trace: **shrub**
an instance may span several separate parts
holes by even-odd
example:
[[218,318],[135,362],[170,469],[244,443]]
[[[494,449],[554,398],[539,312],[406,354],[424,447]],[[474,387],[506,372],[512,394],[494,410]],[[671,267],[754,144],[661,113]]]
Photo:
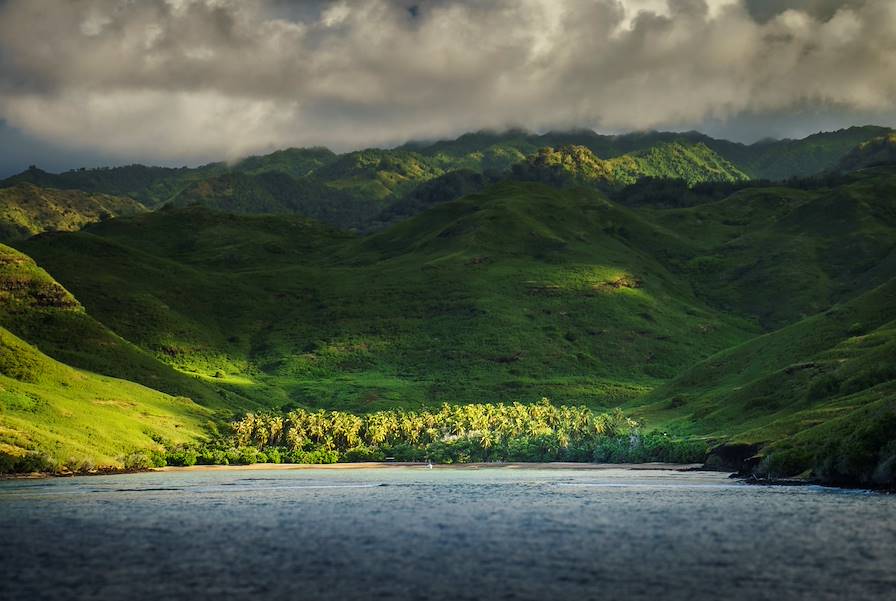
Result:
[[30,473],[39,472],[48,473],[58,471],[59,467],[49,456],[43,453],[29,452],[22,455],[15,455],[8,453],[0,453],[0,473]]
[[167,465],[178,466],[191,466],[197,464],[198,458],[196,451],[191,449],[178,449],[168,453],[166,456]]
[[152,450],[139,450],[131,453],[124,457],[123,462],[125,468],[131,470],[143,470],[158,467],[163,467],[167,465],[166,455],[160,451]]
[[370,447],[361,445],[347,450],[340,460],[347,462],[376,461],[383,461],[387,455],[380,449]]
[[279,448],[272,448],[266,452],[269,463],[278,464],[282,463],[282,456]]

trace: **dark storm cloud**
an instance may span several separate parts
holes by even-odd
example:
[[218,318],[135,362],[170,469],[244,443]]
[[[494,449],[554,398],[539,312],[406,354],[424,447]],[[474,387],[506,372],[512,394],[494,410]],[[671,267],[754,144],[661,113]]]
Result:
[[485,3],[456,0],[312,2],[209,0],[75,1],[21,0],[0,5],[0,118],[30,138],[114,156],[143,156],[147,160],[194,160],[236,156],[282,146],[319,144],[345,149],[517,124],[534,129],[582,126],[608,130],[701,127],[738,130],[737,123],[780,123],[780,115],[794,114],[790,129],[818,122],[817,114],[890,118],[896,95],[896,4],[890,0],[835,2],[824,0],[671,0],[501,0]]
[[854,9],[862,5],[862,0],[745,0],[745,4],[750,14],[759,21],[765,21],[787,10],[799,10],[810,14],[816,18],[825,20],[830,19],[839,9],[848,8]]

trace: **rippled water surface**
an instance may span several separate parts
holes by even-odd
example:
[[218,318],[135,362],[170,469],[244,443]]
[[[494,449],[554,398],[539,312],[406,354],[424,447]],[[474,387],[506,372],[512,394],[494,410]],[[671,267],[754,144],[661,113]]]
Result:
[[747,599],[896,600],[896,496],[808,487],[748,487],[715,473],[607,470],[455,469],[388,468],[337,470],[175,472],[28,481],[0,481],[0,599],[199,599]]

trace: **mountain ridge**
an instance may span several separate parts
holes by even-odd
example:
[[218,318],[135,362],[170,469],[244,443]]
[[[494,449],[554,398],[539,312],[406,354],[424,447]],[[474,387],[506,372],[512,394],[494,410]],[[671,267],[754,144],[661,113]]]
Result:
[[[620,188],[580,175],[592,166],[600,176],[622,161],[651,158],[649,150],[600,160],[590,148],[569,146],[571,177],[547,184],[471,170],[421,171],[421,151],[405,152],[406,163],[379,152],[351,155],[341,163],[320,149],[304,158],[325,161],[334,181],[400,191],[365,205],[383,226],[364,234],[350,233],[299,215],[255,215],[216,211],[182,198],[155,210],[88,223],[79,231],[44,233],[0,249],[0,327],[5,328],[4,353],[41,360],[24,346],[93,378],[122,378],[154,389],[154,399],[189,398],[206,421],[192,441],[211,434],[246,411],[339,410],[364,413],[393,408],[411,410],[431,404],[537,400],[547,395],[562,404],[584,404],[603,411],[616,406],[671,434],[705,444],[739,443],[756,449],[749,469],[773,476],[817,474],[831,482],[877,485],[891,481],[888,430],[893,380],[892,282],[896,280],[896,167],[887,163],[782,182],[743,181],[698,183],[654,177]],[[242,180],[269,183],[270,202],[295,202],[293,182],[311,182],[314,172],[299,177],[252,162],[253,173],[228,171],[188,183],[189,189],[219,181],[238,202]],[[51,416],[21,408],[15,376],[0,392],[0,420],[8,409],[19,417],[2,443],[15,446],[17,458],[46,449],[46,437],[27,442],[28,418],[40,432]],[[50,389],[26,393],[65,398],[64,386],[50,383]],[[712,158],[720,156],[707,146],[678,145]],[[855,152],[876,156],[879,143],[873,140]],[[107,449],[95,457],[123,466]],[[338,210],[334,195],[317,206]],[[414,187],[407,183],[422,172],[428,179]]]

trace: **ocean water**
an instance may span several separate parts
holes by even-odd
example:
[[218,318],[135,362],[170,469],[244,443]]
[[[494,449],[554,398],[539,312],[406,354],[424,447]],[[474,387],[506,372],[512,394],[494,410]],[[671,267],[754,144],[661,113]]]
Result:
[[717,473],[692,472],[489,468],[485,469],[407,468],[273,471],[196,471],[0,482],[0,597],[3,601],[72,599],[169,600],[283,599],[360,600],[393,599],[607,599],[710,600],[733,599],[896,600],[896,496],[813,487],[760,487],[738,484]]

